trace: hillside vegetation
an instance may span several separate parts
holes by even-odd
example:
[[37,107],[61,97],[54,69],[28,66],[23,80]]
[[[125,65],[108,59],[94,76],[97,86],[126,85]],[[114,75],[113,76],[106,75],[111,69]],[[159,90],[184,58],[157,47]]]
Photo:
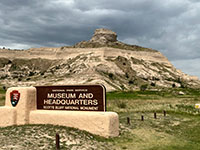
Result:
[[106,86],[107,91],[118,91],[122,90],[124,91],[137,90],[145,86],[149,89],[155,89],[176,87],[199,88],[200,86],[200,81],[197,77],[188,75],[175,68],[168,60],[167,58],[158,51],[150,48],[145,48],[140,46],[123,43],[117,40],[117,34],[111,30],[105,29],[97,29],[92,37],[89,41],[83,41],[78,43],[73,46],[66,46],[55,48],[50,48],[46,47],[42,48],[33,48],[26,50],[12,50],[0,49],[0,83],[6,86],[23,86],[46,85],[58,85],[81,84],[102,84]]

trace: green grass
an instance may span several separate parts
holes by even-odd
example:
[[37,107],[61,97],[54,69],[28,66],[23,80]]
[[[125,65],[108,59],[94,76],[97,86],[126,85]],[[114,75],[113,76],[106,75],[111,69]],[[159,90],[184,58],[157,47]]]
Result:
[[[196,150],[200,149],[200,111],[194,108],[195,103],[200,103],[200,89],[164,89],[161,91],[150,91],[118,92],[113,92],[107,93],[107,104],[108,110],[118,112],[120,121],[121,129],[121,137],[116,138],[114,144],[116,149],[145,150],[189,150]],[[131,118],[131,125],[127,125],[127,117]],[[163,113],[164,109],[167,113],[167,117],[164,117]],[[185,95],[179,95],[179,91],[185,92]],[[154,112],[157,112],[157,119],[154,119]],[[141,121],[141,115],[145,116],[144,117],[144,121]],[[125,105],[127,107],[121,107]]]
[[0,94],[5,94],[6,90],[2,87],[4,86],[0,86]]
[[4,90],[2,86],[0,86],[0,106],[6,105],[5,104],[5,95],[6,91]]
[[[139,100],[154,99],[172,98],[176,97],[177,98],[193,98],[191,97],[197,98],[195,97],[200,96],[200,90],[198,89],[191,89],[177,88],[171,89],[164,89],[160,91],[154,91],[150,90],[142,91],[130,91],[124,92],[120,91],[116,92],[111,92],[107,93],[107,99],[110,100],[121,99],[119,100],[125,99],[132,100],[136,100],[141,99]],[[181,91],[185,93],[185,95],[179,95],[178,92]]]

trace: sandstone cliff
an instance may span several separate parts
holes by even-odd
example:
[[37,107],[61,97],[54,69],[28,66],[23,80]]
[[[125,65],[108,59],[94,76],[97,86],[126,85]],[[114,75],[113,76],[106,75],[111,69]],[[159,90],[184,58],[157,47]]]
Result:
[[0,49],[0,76],[1,84],[12,86],[33,85],[57,85],[80,84],[92,84],[101,83],[105,85],[108,91],[115,90],[128,90],[137,89],[144,85],[148,85],[148,88],[173,87],[198,87],[200,83],[197,77],[189,76],[178,70],[170,63],[166,57],[156,50],[154,50],[134,45],[130,45],[117,41],[117,35],[115,32],[105,29],[97,29],[91,40],[80,42],[72,46],[68,46],[57,48],[34,48],[26,50],[8,50]]

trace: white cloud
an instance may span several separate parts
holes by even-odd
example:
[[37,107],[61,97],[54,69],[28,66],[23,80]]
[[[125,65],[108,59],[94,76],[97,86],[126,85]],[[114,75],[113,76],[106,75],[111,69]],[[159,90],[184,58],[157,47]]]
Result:
[[200,66],[200,58],[196,58],[198,59],[183,60],[179,60],[171,61],[172,64],[177,68],[181,70],[185,73],[189,74],[190,75],[198,76],[200,80],[200,68],[199,70]]

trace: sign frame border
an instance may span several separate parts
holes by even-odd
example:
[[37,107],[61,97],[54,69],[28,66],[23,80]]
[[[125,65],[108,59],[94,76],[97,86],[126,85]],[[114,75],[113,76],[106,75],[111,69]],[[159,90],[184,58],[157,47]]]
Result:
[[[102,84],[84,84],[80,85],[40,85],[42,86],[38,85],[39,86],[34,86],[36,89],[36,109],[38,105],[37,104],[38,99],[37,98],[38,96],[37,91],[37,87],[45,87],[43,88],[48,87],[63,87],[70,86],[68,87],[72,86],[71,87],[77,86],[81,86],[79,87],[84,86],[101,86],[103,90],[103,100],[104,110],[102,111],[89,111],[92,112],[105,112],[108,110],[106,109],[107,107],[106,103],[107,105],[107,101],[106,97],[107,99],[106,94],[106,87]],[[69,110],[60,110],[63,111],[71,111]],[[81,111],[79,110],[70,110],[73,111]],[[42,110],[44,109],[40,109],[38,110]]]

